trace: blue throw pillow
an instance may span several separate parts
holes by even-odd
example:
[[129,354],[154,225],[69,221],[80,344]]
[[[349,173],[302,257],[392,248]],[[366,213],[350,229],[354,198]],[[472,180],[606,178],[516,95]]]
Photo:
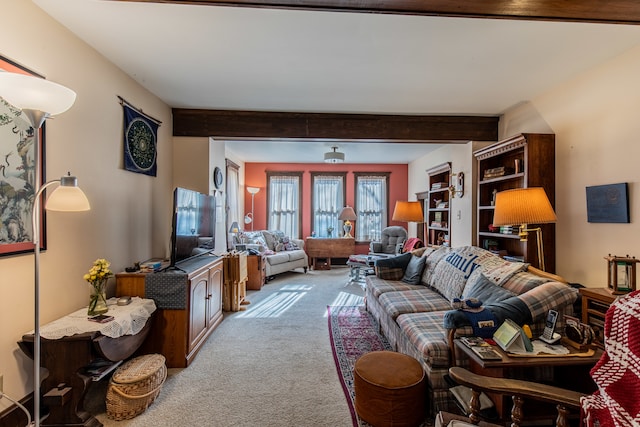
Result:
[[474,284],[468,282],[462,294],[462,299],[472,298],[476,298],[481,301],[486,305],[495,302],[501,301],[515,296],[517,294],[497,285],[487,278],[484,274],[480,274]]
[[405,270],[404,276],[401,280],[406,283],[416,285],[420,284],[422,273],[424,269],[425,265],[426,257],[417,257],[412,255],[410,260]]

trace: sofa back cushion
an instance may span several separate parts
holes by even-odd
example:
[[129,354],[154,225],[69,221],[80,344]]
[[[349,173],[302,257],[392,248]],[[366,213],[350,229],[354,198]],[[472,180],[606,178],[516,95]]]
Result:
[[468,280],[466,285],[462,293],[462,299],[475,298],[481,301],[484,305],[504,300],[515,295],[515,293],[497,285],[486,277],[481,270],[476,270]]

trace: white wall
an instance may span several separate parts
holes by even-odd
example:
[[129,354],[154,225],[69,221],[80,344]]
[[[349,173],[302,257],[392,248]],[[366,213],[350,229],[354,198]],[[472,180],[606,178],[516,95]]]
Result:
[[[638,115],[640,108],[640,86],[637,79],[640,74],[640,48],[636,48],[563,84],[524,105],[507,112],[502,120],[501,137],[521,132],[553,132],[556,136],[556,210],[558,218],[557,229],[557,272],[569,280],[591,287],[604,287],[607,279],[605,257],[609,254],[640,257],[638,238],[640,234],[640,170],[637,163],[640,158],[640,122]],[[630,224],[599,224],[587,222],[586,203],[586,186],[629,182]]]
[[[464,184],[464,197],[453,197],[450,202],[450,209],[451,243],[452,247],[470,245],[475,241],[475,184],[474,180],[476,165],[473,155],[473,151],[487,144],[482,142],[471,142],[464,144],[458,144],[446,145],[410,163],[408,168],[409,182],[409,200],[416,200],[415,194],[428,190],[428,179],[427,170],[442,163],[451,162],[452,173],[458,173],[463,172],[465,177]],[[416,223],[409,223],[409,235],[416,236]]]
[[[640,222],[638,216],[640,212],[640,169],[637,162],[640,157],[640,121],[637,116],[640,109],[640,88],[637,77],[640,73],[640,46],[550,90],[538,97],[507,111],[500,120],[500,140],[522,132],[554,133],[556,138],[556,212],[558,217],[556,242],[557,272],[571,282],[580,283],[588,287],[605,287],[607,278],[605,257],[609,254],[640,257]],[[631,224],[596,224],[587,222],[586,203],[586,186],[628,182]],[[454,173],[462,169],[467,177],[475,176],[470,174],[473,149],[452,144],[409,164],[409,196],[426,189],[426,168],[451,160]],[[477,183],[468,178],[465,183],[465,198],[452,200],[452,246],[474,243],[472,225],[468,221],[476,201],[466,197]],[[462,211],[462,219],[458,222],[454,216],[458,210]]]
[[[46,178],[52,179],[70,172],[76,175],[92,206],[92,211],[76,214],[48,213],[47,218],[48,249],[41,255],[41,322],[45,323],[87,305],[90,286],[81,279],[95,259],[104,257],[110,260],[115,271],[122,271],[127,265],[156,256],[163,256],[167,253],[171,223],[171,185],[172,173],[171,150],[172,120],[170,108],[53,20],[30,1],[4,1],[0,21],[0,37],[3,41],[0,54],[74,90],[78,100],[70,110],[47,122],[46,149]],[[32,390],[31,360],[24,356],[16,344],[23,334],[33,329],[33,256],[28,254],[0,258],[0,373],[4,375],[4,392],[14,398],[21,398]],[[117,98],[118,94],[162,122],[158,137],[158,177],[152,177],[123,170],[123,112]],[[0,400],[0,410],[7,406],[7,400]]]

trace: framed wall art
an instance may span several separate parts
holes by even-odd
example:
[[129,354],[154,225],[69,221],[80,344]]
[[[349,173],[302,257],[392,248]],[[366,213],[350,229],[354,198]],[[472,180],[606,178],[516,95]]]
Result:
[[[5,101],[0,93],[0,256],[5,256],[33,252],[34,248],[33,243],[32,211],[36,185],[35,181],[36,161],[34,153],[34,145],[36,140],[33,127],[27,118],[22,117],[21,111]],[[11,72],[43,77],[30,70],[0,55],[0,72]],[[45,163],[45,124],[40,129],[40,161],[42,185],[45,181],[44,167]],[[42,250],[46,249],[46,242],[45,211],[41,206],[41,230],[40,245]]]
[[593,223],[630,223],[629,215],[628,192],[628,188],[627,183],[614,184],[586,187],[587,215],[588,222]]

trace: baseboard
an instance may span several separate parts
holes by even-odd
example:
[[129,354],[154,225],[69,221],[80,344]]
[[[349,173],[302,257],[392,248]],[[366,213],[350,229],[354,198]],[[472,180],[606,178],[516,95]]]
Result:
[[[25,413],[15,404],[11,404],[11,405],[1,412],[0,413],[0,427],[19,427],[26,426],[28,421]],[[33,412],[33,396],[31,393],[20,400],[20,403],[26,407],[29,411]]]

